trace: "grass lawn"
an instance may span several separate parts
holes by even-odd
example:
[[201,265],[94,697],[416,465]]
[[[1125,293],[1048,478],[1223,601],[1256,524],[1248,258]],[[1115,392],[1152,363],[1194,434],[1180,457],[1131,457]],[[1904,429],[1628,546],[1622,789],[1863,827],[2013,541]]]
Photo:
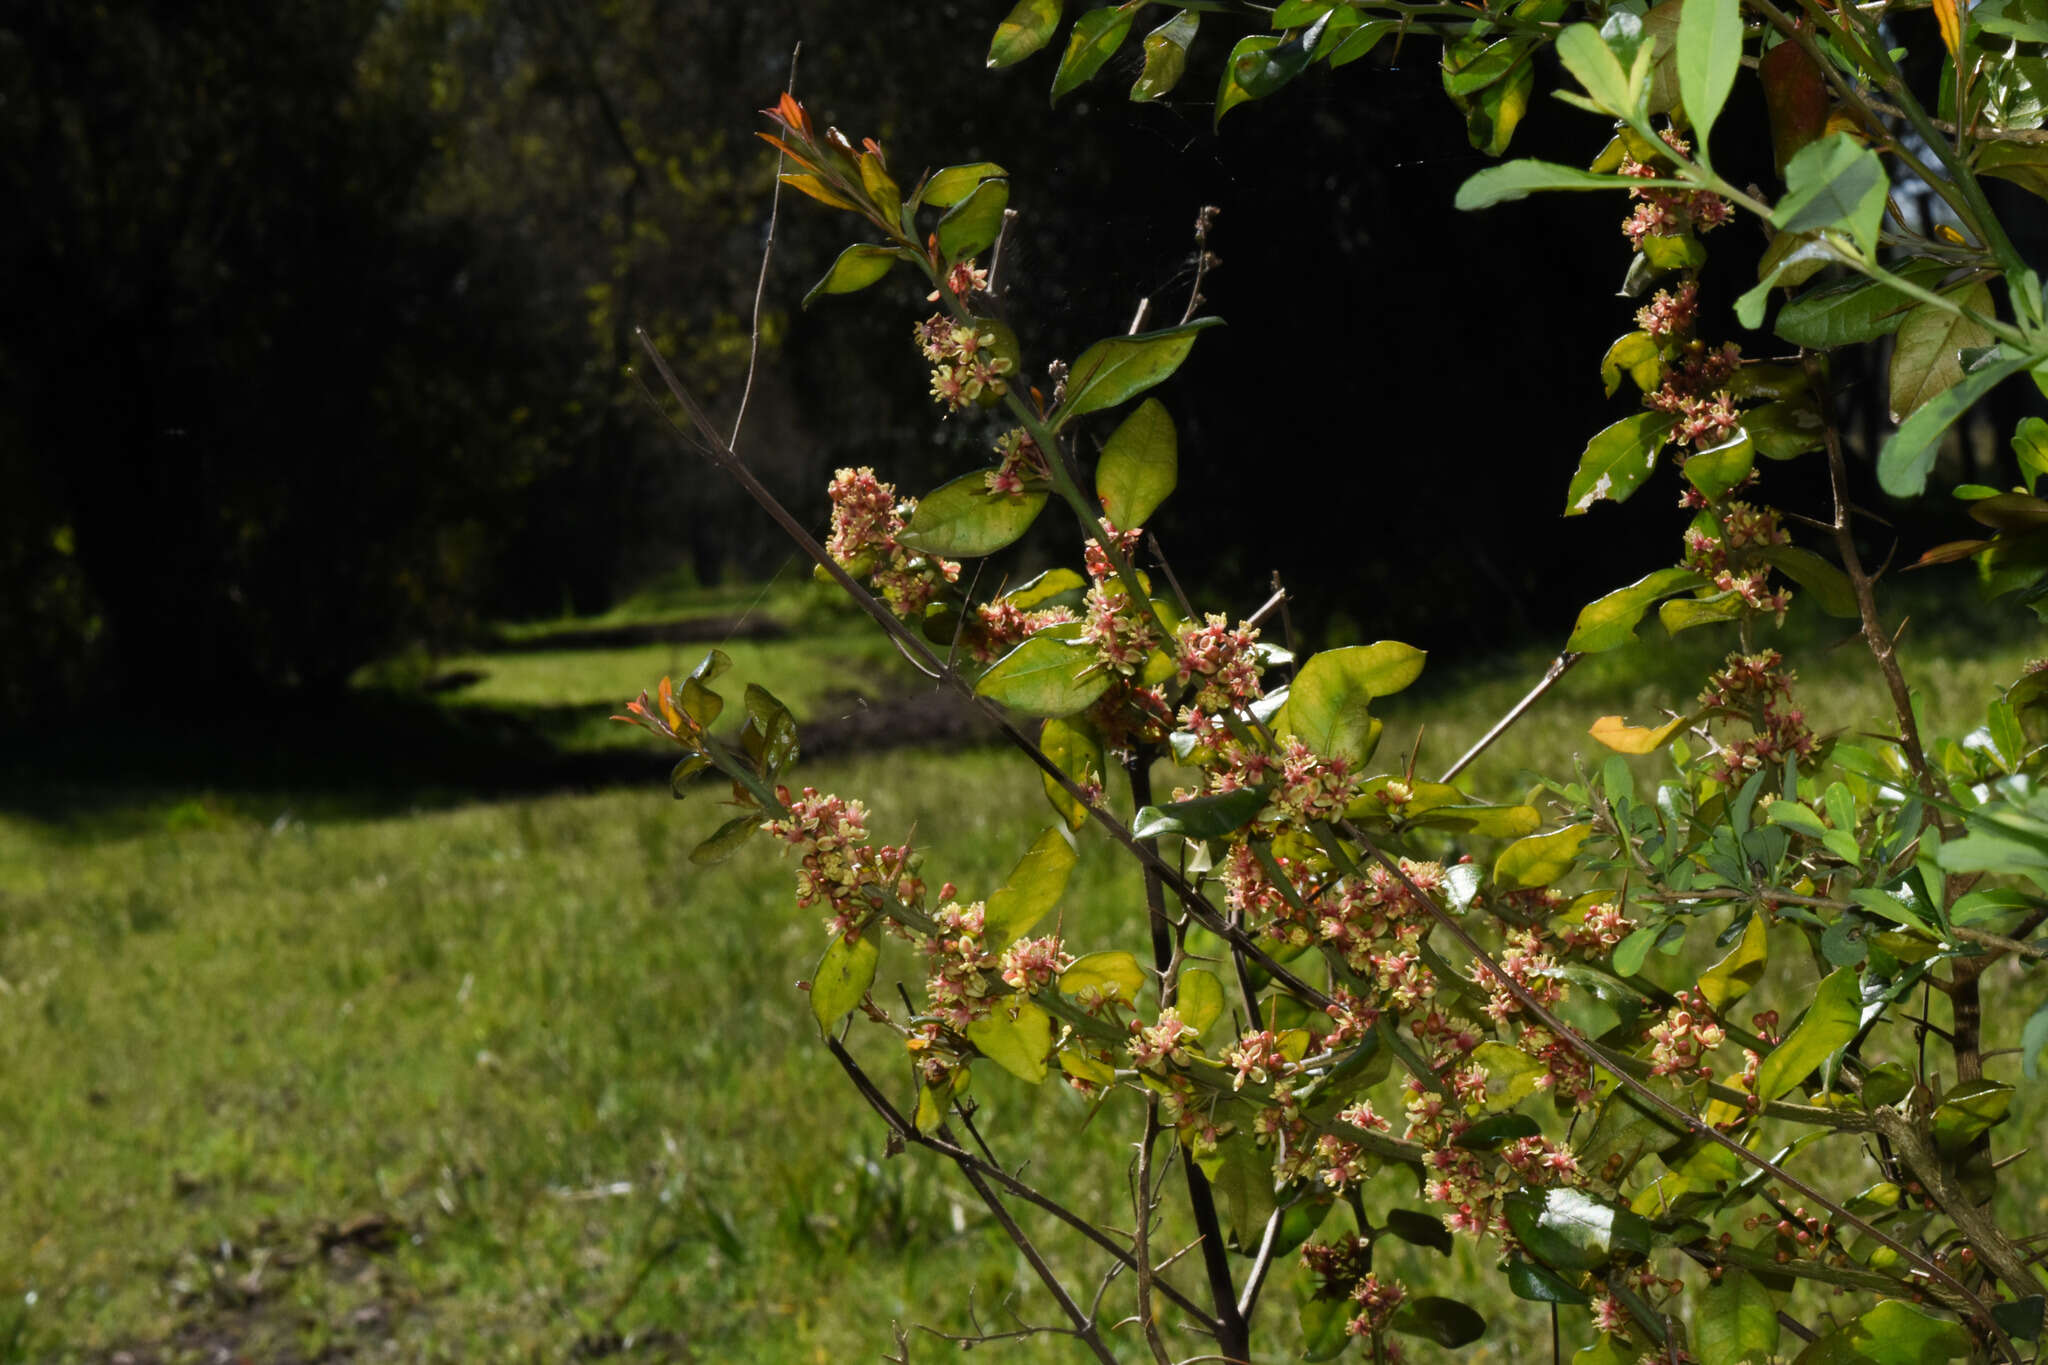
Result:
[[[837,1076],[796,989],[824,944],[815,916],[793,909],[788,869],[763,842],[708,870],[686,854],[723,816],[709,787],[678,806],[649,758],[647,782],[568,791],[505,790],[452,773],[429,800],[396,778],[336,798],[315,770],[227,780],[204,762],[136,785],[82,777],[45,808],[22,792],[0,822],[0,1360],[316,1360],[354,1353],[405,1360],[559,1359],[572,1354],[660,1360],[829,1362],[877,1358],[893,1321],[962,1327],[970,1300],[987,1322],[1056,1315],[1020,1257],[962,1185],[923,1156],[884,1157],[880,1128]],[[1034,773],[998,751],[908,748],[802,766],[799,780],[867,800],[875,831],[931,849],[926,876],[984,895],[1049,817]],[[686,671],[703,644],[551,647],[579,622],[509,633],[501,650],[441,663],[443,674],[479,675],[432,701],[452,724],[507,722],[551,749],[594,754],[652,743],[602,718],[662,673]],[[661,591],[600,625],[762,612],[795,624],[787,635],[731,640],[735,682],[762,681],[809,719],[915,683],[887,646],[791,585],[768,594]],[[1472,772],[1475,791],[1519,795],[1519,770],[1567,761],[1593,717],[1684,706],[1724,642],[1702,631],[1667,643],[1653,624],[1641,646],[1582,664]],[[1131,1107],[1119,1099],[1075,1137],[1081,1102],[1059,1086],[1035,1092],[987,1067],[974,1087],[999,1155],[1051,1189],[1091,1166],[1120,1173],[1081,1207],[1119,1227]],[[1541,673],[1540,654],[1467,669],[1389,701],[1381,765],[1398,766],[1421,732],[1421,773],[1439,772]],[[2017,617],[2003,613],[1994,632],[1965,615],[1906,639],[1934,727],[1959,732],[2032,650]],[[1063,912],[1073,939],[1137,948],[1143,915],[1132,878],[1092,837]],[[1884,706],[1852,644],[1804,666],[1807,706],[1826,728],[1880,724]],[[1479,1287],[1495,1328],[1460,1358],[1491,1363],[1549,1351],[1547,1317]],[[1462,1244],[1453,1260],[1403,1250],[1417,1292],[1461,1294],[1487,1270]],[[1282,1276],[1265,1299],[1262,1361],[1294,1357],[1294,1287]],[[991,1346],[1018,1361],[1077,1359],[1069,1342]],[[907,1095],[900,1056],[868,1051],[872,1070]],[[1049,1255],[1087,1265],[1080,1248],[1048,1232]],[[1798,621],[1798,638],[1825,643],[1837,624]],[[914,1338],[912,1359],[936,1360],[954,1348]]]

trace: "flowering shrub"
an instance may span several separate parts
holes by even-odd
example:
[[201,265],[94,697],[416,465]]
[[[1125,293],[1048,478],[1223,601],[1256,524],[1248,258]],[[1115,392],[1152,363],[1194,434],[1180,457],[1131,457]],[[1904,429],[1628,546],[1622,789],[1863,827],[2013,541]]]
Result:
[[[743,810],[698,851],[708,861],[764,830],[794,850],[797,901],[822,912],[828,941],[808,988],[828,1049],[891,1136],[951,1159],[1043,1279],[1079,1349],[1111,1361],[1120,1329],[1161,1362],[1186,1355],[1169,1303],[1208,1359],[1249,1360],[1262,1287],[1276,1266],[1303,1271],[1299,1325],[1311,1359],[1361,1347],[1387,1362],[1412,1335],[1455,1348],[1486,1330],[1473,1308],[1402,1284],[1373,1262],[1386,1236],[1449,1252],[1460,1238],[1521,1298],[1589,1317],[1593,1360],[1917,1364],[1967,1356],[2022,1361],[2039,1352],[2045,1285],[2028,1237],[1994,1217],[2015,1080],[1997,1078],[1982,1039],[1984,989],[2048,958],[2048,800],[2036,788],[2048,726],[2048,671],[2019,678],[1965,742],[1923,738],[1857,547],[1829,384],[1829,351],[1895,333],[1891,382],[1902,425],[1876,456],[1887,489],[1919,492],[1943,431],[1990,386],[2025,371],[2048,389],[2040,284],[1991,216],[1979,173],[2043,187],[2041,149],[2046,21],[2029,0],[1933,1],[1946,72],[1933,116],[1902,77],[1885,6],[1780,10],[1767,0],[1595,6],[1574,23],[1564,0],[1486,7],[1287,0],[1226,59],[1217,117],[1321,62],[1343,66],[1391,35],[1442,37],[1446,86],[1485,151],[1507,147],[1546,48],[1578,83],[1560,97],[1588,111],[1588,169],[1521,160],[1480,171],[1458,195],[1470,210],[1550,189],[1622,191],[1636,326],[1598,360],[1611,396],[1628,377],[1641,399],[1566,471],[1566,516],[1634,496],[1673,449],[1678,503],[1694,515],[1671,564],[1584,607],[1563,660],[1618,647],[1654,609],[1664,630],[1723,629],[1732,648],[1690,709],[1645,726],[1599,717],[1589,733],[1617,754],[1669,756],[1652,789],[1621,758],[1508,804],[1376,766],[1379,700],[1419,677],[1422,653],[1391,641],[1294,658],[1260,630],[1185,602],[1141,528],[1177,483],[1177,431],[1155,396],[1214,318],[1104,340],[1037,379],[987,291],[1010,194],[1000,165],[949,166],[902,189],[879,146],[818,128],[790,96],[769,112],[792,187],[867,224],[812,295],[864,290],[909,265],[941,309],[914,329],[945,412],[1001,411],[996,463],[909,500],[865,469],[837,473],[825,545],[771,500],[651,351],[713,460],[743,482],[914,662],[970,696],[1043,777],[1054,819],[999,889],[928,892],[917,853],[878,841],[859,802],[781,784],[798,751],[791,713],[753,686],[736,736],[715,736],[723,656],[630,705],[628,717],[683,746],[677,779],[715,767]],[[1100,1228],[955,1136],[977,1071],[1096,1094],[1122,1087],[1142,1098],[1132,1230]],[[1783,652],[1764,643],[1797,591],[1856,624],[1896,705],[1896,734],[1821,736],[1806,723]],[[2046,596],[2048,424],[2019,430],[2017,488],[1964,490],[1993,537],[1935,549],[1927,562],[1977,557],[1996,588]],[[1842,270],[1779,307],[1775,331],[1797,354],[1763,360],[1701,337],[1701,237],[1743,214],[1773,232],[1761,279],[1735,310],[1754,329],[1778,292]],[[1108,838],[1144,870],[1130,948],[1034,935],[1060,902],[1081,837]],[[1748,65],[1762,84],[1785,191],[1772,203],[1719,177],[1709,156],[1714,121]],[[1000,553],[1057,500],[1073,515],[1079,564],[975,601],[956,561]],[[1079,16],[1054,83],[1056,96],[1094,75],[1130,32],[1135,3]],[[1046,1260],[1010,1209],[1024,1203],[1081,1231],[1106,1261],[1092,1288]],[[1826,461],[1833,507],[1795,518],[1770,505],[1759,457]],[[1148,36],[1136,98],[1156,98],[1183,73],[1202,9],[1184,9]],[[999,28],[991,61],[1019,61],[1055,34],[1060,5],[1023,0]],[[1150,1242],[1174,1166],[1198,1240],[1199,1277]],[[1919,175],[1957,220],[1926,235],[1886,210],[1892,173]],[[903,1041],[905,1080],[871,1077],[839,1042],[854,1017]],[[1775,952],[1808,1002],[1790,1023],[1739,1008]],[[919,998],[874,992],[882,940],[905,942],[924,976]],[[1673,991],[1650,955],[1682,952],[1694,928],[1719,946]],[[2020,1068],[2030,1080],[2048,1033],[2048,1006],[2027,1020]],[[1126,1276],[1137,1313],[1114,1327],[1102,1304]],[[1152,767],[1169,755],[1189,777],[1158,802]],[[1815,528],[1833,557],[1794,542],[1792,523]],[[1498,851],[1485,863],[1443,852],[1472,840]]]

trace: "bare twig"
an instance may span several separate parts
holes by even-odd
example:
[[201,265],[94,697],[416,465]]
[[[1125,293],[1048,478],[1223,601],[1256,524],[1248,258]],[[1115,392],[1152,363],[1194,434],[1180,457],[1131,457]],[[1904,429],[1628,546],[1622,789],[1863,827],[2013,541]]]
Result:
[[[728,446],[737,447],[759,364],[761,337],[760,323],[779,214],[780,191],[782,186],[781,173],[786,158],[778,150],[777,171],[771,197],[771,208],[754,299],[750,332],[749,362],[731,434],[727,440]],[[788,78],[785,89],[793,94],[801,42],[792,48]]]
[[1579,653],[1564,650],[1555,658],[1537,684],[1504,716],[1443,774],[1439,781],[1447,785],[1510,728],[1583,656]]

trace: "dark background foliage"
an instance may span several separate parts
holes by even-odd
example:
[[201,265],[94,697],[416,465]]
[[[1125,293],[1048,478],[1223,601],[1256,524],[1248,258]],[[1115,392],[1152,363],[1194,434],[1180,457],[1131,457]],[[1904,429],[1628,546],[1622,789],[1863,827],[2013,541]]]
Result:
[[[982,62],[1000,4],[885,6],[694,0],[345,0],[318,6],[22,0],[0,22],[0,234],[11,287],[0,347],[0,710],[41,715],[113,683],[128,706],[244,707],[252,696],[332,692],[363,662],[402,644],[455,645],[488,620],[600,609],[645,573],[688,561],[702,577],[773,573],[789,556],[765,522],[668,440],[629,379],[635,325],[649,328],[717,411],[736,410],[773,166],[754,132],[802,39],[798,89],[820,118],[887,143],[898,173],[986,156],[1011,168],[1018,208],[1002,280],[1033,371],[1127,325],[1142,297],[1163,322],[1186,306],[1197,207],[1220,208],[1208,305],[1231,325],[1206,337],[1169,395],[1183,429],[1183,490],[1159,521],[1181,577],[1237,610],[1250,609],[1274,570],[1308,591],[1304,623],[1465,653],[1565,631],[1576,603],[1669,559],[1679,517],[1613,512],[1560,524],[1561,491],[1585,438],[1629,408],[1600,394],[1596,360],[1636,306],[1614,294],[1627,260],[1614,202],[1592,196],[1462,216],[1449,207],[1455,185],[1483,163],[1439,90],[1434,43],[1419,41],[1234,112],[1214,133],[1208,95],[1229,36],[1212,20],[1176,99],[1128,105],[1133,55],[1049,111],[1050,59],[991,74]],[[821,484],[835,465],[867,463],[914,492],[979,458],[994,430],[937,417],[907,335],[922,302],[903,280],[799,314],[794,303],[852,233],[850,221],[793,198],[784,205],[745,450],[795,507],[822,520]],[[1515,150],[1583,161],[1599,137],[1582,114],[1538,100]],[[1709,294],[1739,290],[1753,241],[1717,253]],[[1038,554],[1070,535],[1049,516]]]

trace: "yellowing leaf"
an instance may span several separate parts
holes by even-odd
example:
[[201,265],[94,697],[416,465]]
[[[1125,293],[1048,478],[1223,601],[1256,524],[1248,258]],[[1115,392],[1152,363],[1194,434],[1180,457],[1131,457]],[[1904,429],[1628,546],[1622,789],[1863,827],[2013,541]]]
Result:
[[1761,976],[1767,952],[1767,931],[1763,915],[1752,916],[1741,938],[1731,952],[1702,975],[1699,981],[1699,991],[1717,1011],[1745,995]]
[[1624,716],[1610,715],[1599,718],[1589,729],[1589,735],[1605,746],[1619,753],[1641,755],[1653,753],[1686,726],[1691,717],[1678,717],[1654,729],[1627,725]]
[[1521,839],[1508,846],[1497,859],[1494,870],[1494,880],[1497,885],[1509,890],[1545,887],[1562,878],[1571,870],[1578,850],[1590,835],[1592,826],[1583,823],[1569,826],[1553,833]]
[[1010,1073],[1034,1084],[1043,1082],[1048,1072],[1047,1057],[1051,1050],[1053,1031],[1050,1016],[1041,1008],[1027,999],[1016,998],[1011,1002],[998,1002],[991,1014],[970,1024],[967,1030],[967,1037],[984,1055]]
[[1146,974],[1130,952],[1099,952],[1083,956],[1070,965],[1060,977],[1061,993],[1072,995],[1091,987],[1099,989],[1105,997],[1113,994],[1126,1002],[1134,1001],[1145,983]]
[[1952,58],[1959,56],[1962,28],[1958,0],[1933,0],[1932,7],[1935,13],[1941,37]]

